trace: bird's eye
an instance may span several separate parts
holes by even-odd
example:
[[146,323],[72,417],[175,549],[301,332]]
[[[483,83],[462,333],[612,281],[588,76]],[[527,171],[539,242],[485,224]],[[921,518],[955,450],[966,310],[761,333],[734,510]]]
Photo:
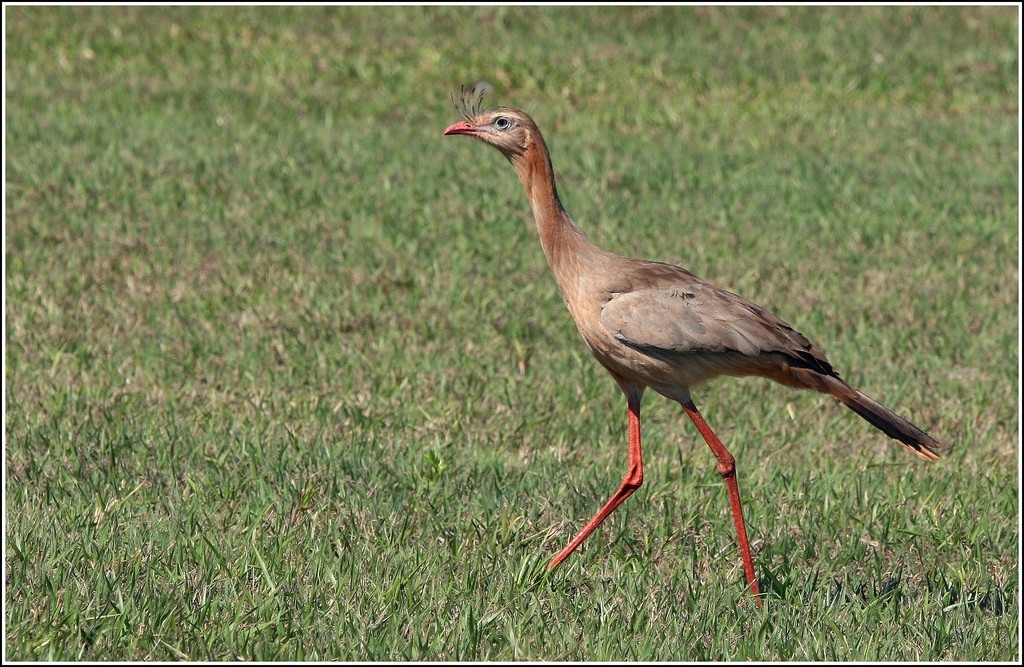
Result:
[[498,117],[494,123],[496,128],[500,130],[506,130],[510,128],[512,124],[508,118],[502,117]]

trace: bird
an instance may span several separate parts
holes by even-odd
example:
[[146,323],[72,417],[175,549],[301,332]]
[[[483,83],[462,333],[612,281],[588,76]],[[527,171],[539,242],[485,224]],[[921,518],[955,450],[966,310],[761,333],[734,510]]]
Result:
[[463,87],[453,102],[461,119],[447,127],[442,135],[467,135],[497,149],[510,161],[527,195],[542,247],[562,297],[589,351],[614,379],[626,396],[628,425],[627,471],[612,497],[548,565],[548,572],[556,568],[619,506],[641,486],[644,480],[640,431],[640,401],[648,388],[680,404],[712,451],[727,490],[749,594],[760,608],[763,598],[753,565],[733,456],[701,415],[690,393],[693,388],[719,376],[761,376],[790,387],[826,393],[921,458],[934,461],[946,454],[950,448],[847,383],[809,339],[771,312],[674,264],[624,257],[595,246],[564,209],[557,192],[554,171],[547,146],[534,120],[524,111],[508,107],[483,108],[483,90]]

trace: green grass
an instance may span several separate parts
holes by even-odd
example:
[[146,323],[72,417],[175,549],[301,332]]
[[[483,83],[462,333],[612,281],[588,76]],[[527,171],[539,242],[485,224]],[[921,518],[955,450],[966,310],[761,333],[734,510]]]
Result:
[[[42,8],[6,10],[5,654],[13,660],[516,660],[1011,660],[1019,656],[1019,254],[1018,15],[1015,8]],[[448,93],[480,78],[494,84],[490,102],[524,108],[548,138],[565,207],[598,244],[620,253],[676,262],[775,311],[821,346],[845,378],[956,448],[934,465],[917,459],[829,399],[753,379],[717,381],[694,392],[703,413],[735,454],[766,605],[759,611],[747,597],[725,492],[711,454],[679,407],[651,392],[644,404],[646,484],[552,577],[543,566],[612,493],[625,469],[625,398],[580,342],[546,266],[519,182],[496,151],[440,132],[456,119]]]

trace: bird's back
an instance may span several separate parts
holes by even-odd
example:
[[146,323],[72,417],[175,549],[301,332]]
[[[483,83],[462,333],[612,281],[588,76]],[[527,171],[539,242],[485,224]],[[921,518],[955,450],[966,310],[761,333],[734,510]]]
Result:
[[680,386],[688,388],[719,375],[762,375],[790,385],[806,386],[792,375],[790,368],[802,368],[821,375],[838,377],[825,357],[808,339],[777,316],[749,301],[716,286],[675,265],[609,255],[600,258],[589,267],[575,267],[580,293],[566,299],[582,334],[596,356],[608,368],[676,398]]

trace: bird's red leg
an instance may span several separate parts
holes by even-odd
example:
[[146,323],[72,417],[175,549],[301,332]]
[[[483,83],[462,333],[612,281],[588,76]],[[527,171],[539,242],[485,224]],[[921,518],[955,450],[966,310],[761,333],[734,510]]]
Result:
[[759,588],[754,571],[741,504],[735,469],[735,459],[703,418],[692,401],[679,401],[713,452],[718,462],[718,471],[725,481],[730,501],[747,579],[758,606],[762,605]]
[[640,436],[640,406],[643,389],[636,387],[630,390],[623,386],[627,394],[629,415],[628,438],[628,470],[618,490],[597,514],[589,521],[575,538],[554,558],[548,566],[549,571],[555,568],[573,552],[593,531],[605,519],[642,484],[643,478]]

